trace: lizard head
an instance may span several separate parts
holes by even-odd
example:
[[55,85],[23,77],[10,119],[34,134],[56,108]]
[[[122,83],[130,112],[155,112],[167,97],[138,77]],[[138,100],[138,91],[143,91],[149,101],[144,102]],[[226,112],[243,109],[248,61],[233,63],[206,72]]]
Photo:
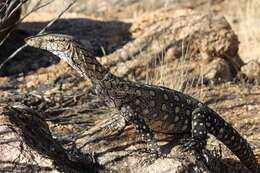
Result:
[[33,36],[25,39],[26,44],[32,47],[41,49],[46,50],[52,53],[57,56],[61,59],[65,60],[69,65],[75,69],[83,76],[85,76],[93,79],[93,82],[97,78],[98,78],[102,79],[103,77],[107,72],[107,70],[98,62],[93,54],[91,46],[86,48],[81,42],[77,41],[74,37],[62,34],[42,34],[40,35]]
[[40,34],[42,35],[38,35],[30,37],[25,38],[25,40],[26,44],[32,47],[33,47],[49,51],[50,52],[62,59],[63,59],[69,63],[70,65],[71,63],[71,53],[74,45],[80,45],[80,43],[73,37],[68,35],[62,34]]
[[68,44],[73,42],[77,42],[77,40],[73,37],[68,35],[62,34],[40,34],[42,35],[38,35],[25,38],[25,41],[29,46],[37,48],[44,49],[51,52],[56,50],[57,51],[64,51]]

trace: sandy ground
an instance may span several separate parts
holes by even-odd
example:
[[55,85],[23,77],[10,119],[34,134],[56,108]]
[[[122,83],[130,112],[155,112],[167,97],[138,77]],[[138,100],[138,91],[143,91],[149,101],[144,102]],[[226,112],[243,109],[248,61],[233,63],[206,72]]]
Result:
[[[218,112],[240,132],[241,132],[250,143],[259,160],[260,158],[260,84],[252,84],[241,81],[237,82],[229,82],[216,85],[205,86],[203,91],[205,96],[204,100],[209,102],[210,107],[214,108]],[[244,0],[231,0],[213,4],[212,9],[215,13],[224,15],[231,24],[239,39],[240,43],[239,53],[242,59],[246,62],[255,59],[259,61],[260,53],[259,44],[260,36],[260,23],[259,18],[260,14],[257,9],[260,5],[259,0],[253,0],[249,2]],[[71,18],[89,18],[107,21],[120,19],[126,21],[133,21],[135,17],[164,6],[161,3],[157,4],[152,0],[153,6],[143,3],[131,3],[125,8],[125,4],[105,5],[110,2],[99,0],[100,4],[94,4],[91,0],[87,2],[92,5],[85,9],[88,4],[86,1],[81,0],[79,4],[75,6],[67,13],[62,17],[66,19]],[[47,67],[40,68],[40,69],[25,76],[16,77],[19,84],[17,90],[23,93],[30,89],[51,81],[58,76],[63,73],[66,68],[66,64],[60,63]],[[56,15],[58,10],[54,7],[60,4],[65,5],[60,2],[48,9],[44,9],[39,12],[35,12],[24,20],[24,22],[43,22],[51,20]],[[198,5],[196,0],[194,3],[187,3],[181,3],[181,6],[188,7],[201,10],[206,13],[208,12],[208,8],[207,4]],[[11,77],[0,77],[0,85],[4,85],[12,80]],[[74,87],[83,88],[90,85],[88,81],[80,81],[77,86],[72,86]],[[234,157],[229,152],[225,152],[224,155],[228,154],[228,157]],[[6,93],[0,91],[0,96],[5,96]],[[64,130],[70,132],[67,126]],[[34,27],[29,29],[33,31]],[[38,30],[37,26],[34,31]],[[214,141],[212,145],[216,145]],[[154,79],[149,80],[154,81]]]

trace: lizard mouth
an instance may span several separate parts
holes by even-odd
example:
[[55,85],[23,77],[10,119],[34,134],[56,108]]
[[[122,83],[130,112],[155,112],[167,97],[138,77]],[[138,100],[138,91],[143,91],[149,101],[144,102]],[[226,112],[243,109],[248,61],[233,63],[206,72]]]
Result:
[[41,34],[30,36],[25,38],[24,41],[27,42],[28,41],[36,38],[45,36],[50,34],[52,33],[41,33]]
[[47,32],[43,33],[36,35],[25,38],[24,41],[29,45],[31,45],[35,47],[34,45],[37,45],[37,43],[46,41],[47,42],[53,42],[57,41],[62,42],[66,41],[67,42],[73,41],[76,42],[75,38],[72,36],[64,34],[52,33]]

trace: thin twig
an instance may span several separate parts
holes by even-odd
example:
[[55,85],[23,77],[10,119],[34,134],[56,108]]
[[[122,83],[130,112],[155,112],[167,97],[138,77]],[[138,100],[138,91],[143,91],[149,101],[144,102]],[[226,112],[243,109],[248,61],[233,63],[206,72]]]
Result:
[[[4,16],[1,17],[1,22],[3,23],[9,19],[14,13],[20,9],[20,7],[26,2],[22,2],[18,3],[18,1],[11,1],[8,5],[8,1],[6,4],[7,8],[6,6],[6,9],[2,9],[4,10]],[[0,30],[0,32],[1,32],[8,29],[9,28],[11,27],[6,27],[8,28],[7,29],[5,28]],[[10,26],[12,27],[13,25]]]
[[[19,1],[21,2],[17,5],[15,4],[19,2],[17,1],[11,1],[14,2],[10,5],[9,6],[7,10],[7,14],[6,12],[7,16],[5,17],[10,18],[18,9],[19,11],[19,8],[26,2],[24,1]],[[15,8],[12,7],[15,6]]]
[[[53,26],[53,23],[57,21],[70,7],[75,4],[77,0],[72,1],[63,11],[61,11],[59,15],[45,26],[37,35],[41,34],[46,31],[46,29],[50,27],[52,24]],[[0,68],[1,70],[1,66]]]
[[8,27],[1,29],[0,32],[2,32],[11,28],[13,28],[13,29],[9,31],[9,32],[4,39],[0,42],[0,46],[2,46],[2,45],[7,38],[9,37],[10,33],[12,33],[14,31],[15,27],[16,26],[21,23],[24,19],[32,13],[52,3],[53,1],[51,0],[46,3],[40,6],[36,6],[29,12],[22,17],[22,18],[12,25]]
[[[47,29],[63,15],[71,6],[75,4],[77,0],[75,0],[71,2],[65,9],[60,12],[58,16],[48,23],[37,35],[41,34],[47,30],[45,29]],[[15,55],[25,48],[26,46],[27,48],[27,44],[26,43],[23,45],[14,52],[2,63],[1,62],[0,69],[1,70],[6,63],[15,57]]]
[[[28,0],[20,0],[20,4],[14,9],[12,10],[8,17],[9,17],[15,13],[21,6],[25,4]],[[40,1],[41,1],[42,0],[40,0]]]
[[37,11],[37,10],[46,6],[50,4],[51,3],[53,2],[51,1],[48,2],[40,6],[36,6],[29,12],[19,20],[15,23],[12,25],[7,27],[0,30],[0,32],[2,32],[11,28],[12,28],[6,35],[0,43],[0,48],[6,40],[10,35],[16,28],[15,26],[16,26],[22,22],[25,18],[35,11]]

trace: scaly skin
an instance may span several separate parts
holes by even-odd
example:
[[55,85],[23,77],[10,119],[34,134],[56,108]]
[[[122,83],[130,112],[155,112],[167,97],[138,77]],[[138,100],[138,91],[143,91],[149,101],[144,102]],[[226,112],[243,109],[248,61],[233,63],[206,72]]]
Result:
[[120,111],[122,116],[129,122],[131,122],[141,134],[146,141],[153,156],[157,157],[161,154],[155,140],[153,131],[171,134],[178,133],[190,133],[192,138],[183,146],[196,150],[200,155],[207,142],[207,134],[209,133],[213,135],[227,146],[244,164],[248,168],[254,172],[260,172],[254,155],[250,146],[244,138],[229,124],[216,113],[206,105],[191,97],[180,92],[163,87],[143,84],[124,80],[112,74],[100,64],[92,54],[90,50],[85,49],[82,44],[70,36],[58,34],[43,34],[43,35],[32,37],[26,39],[27,44],[33,47],[44,49],[51,52],[67,62],[85,78],[89,78],[92,82],[98,96],[104,99],[108,105],[112,106]]

